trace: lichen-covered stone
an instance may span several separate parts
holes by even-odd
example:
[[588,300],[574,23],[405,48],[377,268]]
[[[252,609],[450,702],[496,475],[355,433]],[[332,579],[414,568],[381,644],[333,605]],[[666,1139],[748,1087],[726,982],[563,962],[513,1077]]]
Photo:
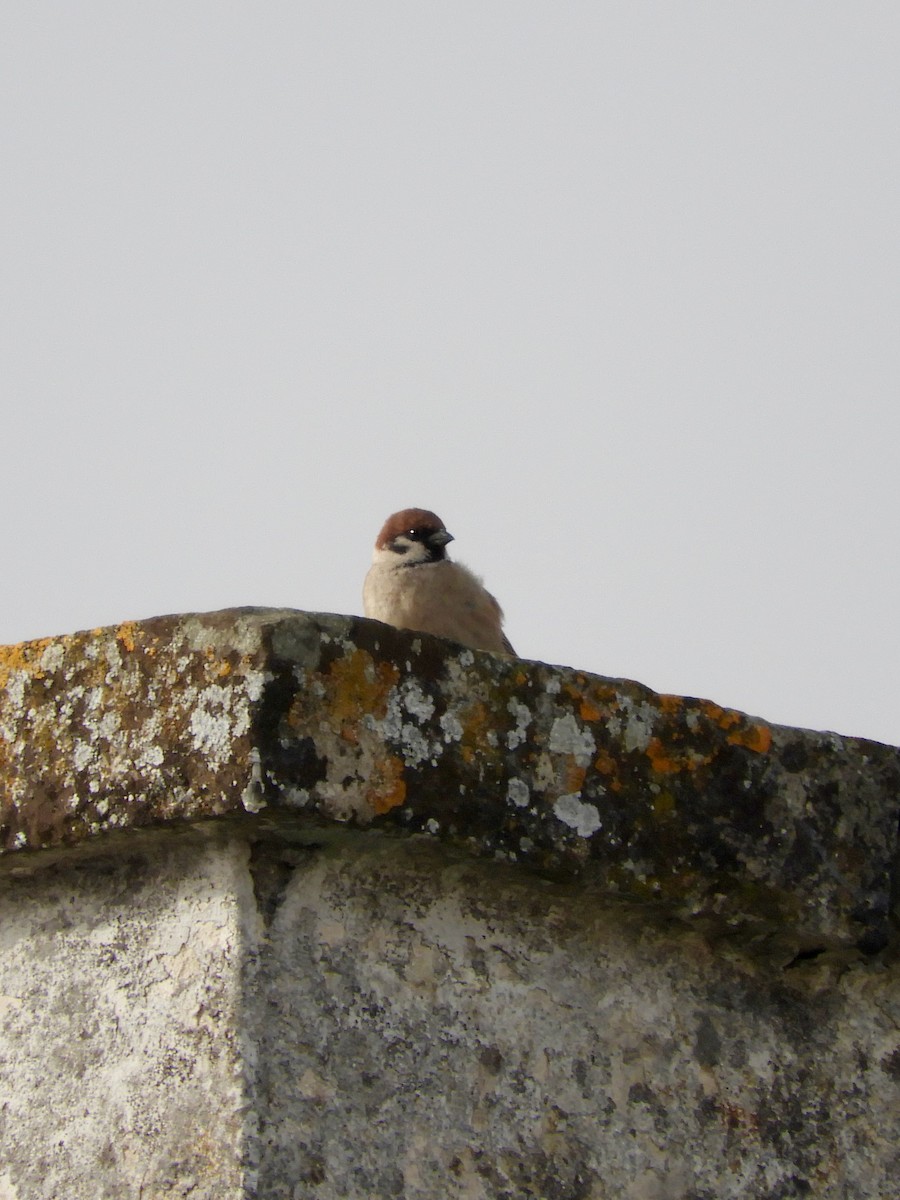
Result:
[[682,1200],[893,1199],[900,1196],[900,984],[897,961],[844,949],[779,965],[745,953],[739,937],[711,940],[696,922],[675,919],[660,906],[635,903],[470,856],[427,837],[397,838],[350,830],[318,849],[289,843],[279,829],[224,822],[181,833],[134,832],[56,855],[19,856],[0,878],[0,1195],[3,1200],[365,1200],[395,1196],[410,1200]]
[[900,756],[895,748],[861,740],[773,726],[704,700],[658,695],[636,683],[485,654],[364,620],[267,610],[239,610],[139,622],[0,649],[0,837],[6,850],[38,849],[90,839],[111,829],[250,813],[290,813],[312,824],[378,825],[428,834],[563,878],[577,876],[613,893],[662,901],[673,911],[717,921],[790,931],[800,949],[849,942],[874,950],[887,941],[900,802]]
[[773,726],[704,701],[655,695],[638,684],[484,654],[351,618],[248,610],[135,623],[0,650],[0,1125],[0,1200],[358,1200],[395,1196],[411,1200],[750,1200],[900,1198],[900,978],[890,914],[900,796],[898,750],[873,743]]
[[401,847],[372,840],[349,853],[319,855],[287,875],[251,979],[268,1004],[251,1010],[258,1055],[256,1091],[260,1123],[260,1196],[353,1200],[395,1196],[413,1200],[768,1200],[806,1197],[829,1200],[900,1197],[900,977],[897,967],[832,953],[779,968],[711,944],[691,926],[642,907],[593,896],[590,905],[578,902],[571,886],[537,881],[512,870],[464,860],[440,847],[413,840]]

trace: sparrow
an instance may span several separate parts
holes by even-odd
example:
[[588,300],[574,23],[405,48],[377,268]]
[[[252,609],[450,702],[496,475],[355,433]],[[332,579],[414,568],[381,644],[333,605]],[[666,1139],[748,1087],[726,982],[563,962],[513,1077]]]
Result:
[[515,651],[502,630],[503,613],[497,601],[484,587],[480,578],[465,566],[448,558],[445,547],[454,539],[436,513],[420,508],[409,508],[393,514],[386,520],[375,542],[372,564],[365,579],[363,594],[365,616],[399,627],[427,633],[452,640],[470,648],[514,655]]

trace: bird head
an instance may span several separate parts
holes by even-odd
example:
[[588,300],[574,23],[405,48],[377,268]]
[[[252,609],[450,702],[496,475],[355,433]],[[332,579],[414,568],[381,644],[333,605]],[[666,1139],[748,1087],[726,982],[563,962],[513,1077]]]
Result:
[[446,546],[453,538],[437,515],[431,511],[419,508],[408,508],[392,514],[384,524],[376,540],[374,555],[376,560],[396,560],[396,565],[410,566],[441,561],[446,558]]

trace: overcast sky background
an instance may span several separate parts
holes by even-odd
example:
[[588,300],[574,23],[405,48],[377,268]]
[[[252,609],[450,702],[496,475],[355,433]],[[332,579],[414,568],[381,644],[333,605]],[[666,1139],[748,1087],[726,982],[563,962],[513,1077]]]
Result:
[[774,720],[900,743],[900,466],[900,6],[891,2],[503,2],[23,3],[0,9],[0,358],[3,386],[1,643],[159,614],[251,604],[358,613],[374,535],[389,512],[412,504],[436,509],[457,539],[451,550],[482,574],[503,605],[518,653],[714,700]]

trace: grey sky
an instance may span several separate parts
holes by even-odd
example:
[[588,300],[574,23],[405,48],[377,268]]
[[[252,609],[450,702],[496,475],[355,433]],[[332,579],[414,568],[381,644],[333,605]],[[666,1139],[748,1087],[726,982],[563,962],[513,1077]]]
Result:
[[165,612],[255,604],[357,613],[374,534],[390,510],[413,504],[437,509],[457,538],[453,548],[497,592],[519,653],[712,699],[771,719],[900,742],[898,525],[900,417],[900,10],[895,3],[491,3],[5,3],[0,37],[3,453],[0,490],[7,531],[0,599],[0,643]]

